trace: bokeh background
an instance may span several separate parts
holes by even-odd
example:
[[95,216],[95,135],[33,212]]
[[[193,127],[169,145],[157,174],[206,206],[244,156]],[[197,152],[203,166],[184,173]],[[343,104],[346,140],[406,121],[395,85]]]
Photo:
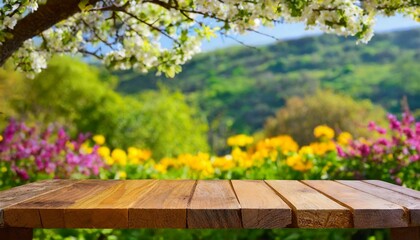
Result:
[[[357,45],[355,39],[320,34],[318,30],[304,31],[302,25],[279,25],[274,30],[260,29],[263,34],[253,33],[243,36],[233,36],[237,40],[217,38],[203,44],[204,52],[193,58],[173,80],[152,72],[145,74],[132,71],[111,71],[91,59],[56,55],[49,63],[47,69],[32,79],[6,65],[0,72],[0,190],[38,180],[58,178],[142,179],[147,178],[172,179],[378,179],[420,190],[420,31],[419,24],[398,15],[390,20],[378,19],[377,34],[370,43]],[[47,230],[35,230],[35,239],[317,239],[390,239],[387,230],[214,230]]]

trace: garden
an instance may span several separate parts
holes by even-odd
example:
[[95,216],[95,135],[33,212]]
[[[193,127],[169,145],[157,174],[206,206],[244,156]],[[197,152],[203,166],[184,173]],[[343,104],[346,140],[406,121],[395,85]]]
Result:
[[[415,0],[375,1],[257,1],[171,1],[25,0],[0,0],[0,159],[0,191],[28,183],[46,179],[209,179],[354,180],[377,179],[420,191],[420,71],[417,66],[419,59],[420,30],[415,29],[372,36],[375,15],[404,14],[419,22],[419,5]],[[389,240],[389,230],[327,229],[182,230],[178,229],[35,229],[34,239],[46,240],[159,239],[280,239],[288,240],[309,239],[347,240],[354,239]],[[259,26],[274,26],[286,22],[303,22],[307,28],[318,27],[324,32],[341,36],[321,35],[257,47],[234,47],[198,54],[201,42],[222,36],[226,38],[234,33],[256,32]]]

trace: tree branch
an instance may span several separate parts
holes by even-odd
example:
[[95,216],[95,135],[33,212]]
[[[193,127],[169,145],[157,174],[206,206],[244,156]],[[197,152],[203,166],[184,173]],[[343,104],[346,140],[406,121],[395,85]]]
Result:
[[[48,0],[44,5],[40,5],[37,11],[29,14],[17,22],[16,26],[13,29],[6,31],[12,35],[12,37],[4,41],[0,47],[0,66],[4,65],[7,59],[22,46],[23,42],[36,36],[55,25],[59,22],[68,18],[81,11],[78,6],[80,0]],[[89,0],[89,5],[94,5],[100,0]]]

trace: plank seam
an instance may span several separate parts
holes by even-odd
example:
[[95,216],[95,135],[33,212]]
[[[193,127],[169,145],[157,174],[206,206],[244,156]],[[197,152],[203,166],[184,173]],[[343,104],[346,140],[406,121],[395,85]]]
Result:
[[297,222],[297,214],[296,216],[297,209],[291,202],[275,189],[268,183],[267,183],[265,179],[263,182],[271,189],[272,189],[274,193],[282,199],[289,207],[292,211],[292,223],[286,226],[287,227],[291,227],[293,226],[298,227]]
[[244,228],[242,214],[242,207],[239,199],[236,192],[235,191],[231,180],[228,180],[230,186],[234,194],[239,205],[239,215],[241,222],[241,226],[242,230]]
[[41,215],[40,209],[37,210],[37,211],[40,223],[41,227],[44,228],[44,226]]
[[[362,192],[368,194],[377,198],[379,198],[388,202],[399,206],[403,208],[404,212],[404,214],[407,218],[408,219],[408,223],[411,224],[411,216],[410,212],[408,208],[398,203],[392,202],[380,196],[372,194],[372,193],[362,190],[357,188],[335,180],[333,181],[336,182],[347,187],[349,187]],[[389,190],[391,189],[384,188],[383,189]],[[397,192],[393,191],[393,192],[398,193],[400,192]],[[378,186],[374,185],[372,185],[376,187]],[[360,181],[364,183],[366,182]],[[406,196],[408,196],[407,194]]]
[[327,197],[338,204],[350,210],[352,216],[351,219],[351,225],[354,229],[354,209],[348,205],[344,203],[343,203],[326,193],[325,193],[322,191],[315,188],[301,180],[298,181],[305,185],[311,188]]
[[[403,194],[403,195],[418,199],[420,200],[420,198],[419,198],[415,196],[409,195],[403,192],[397,191],[394,190],[383,186],[378,185],[374,183],[369,182],[364,180],[362,180],[362,182],[378,187],[392,191],[398,193]],[[407,189],[412,190],[414,189],[407,188]],[[400,187],[404,188],[405,187],[399,186]],[[387,181],[386,183],[388,183]]]
[[186,226],[187,230],[189,228],[188,223],[188,219],[189,215],[188,213],[190,208],[191,202],[197,186],[198,184],[198,180],[195,180],[193,187],[191,191],[191,193],[189,197],[189,199],[187,203],[186,214]]

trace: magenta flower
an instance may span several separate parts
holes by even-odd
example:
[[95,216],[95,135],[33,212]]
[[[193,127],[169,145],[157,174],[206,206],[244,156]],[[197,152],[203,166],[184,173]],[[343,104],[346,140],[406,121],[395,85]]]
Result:
[[388,115],[388,119],[390,123],[390,128],[393,130],[400,130],[401,126],[401,124],[398,120],[395,115],[389,114]]
[[[407,110],[403,115],[400,122],[395,115],[388,114],[389,129],[383,129],[373,122],[369,122],[367,127],[370,131],[384,134],[388,132],[389,136],[383,135],[377,139],[369,139],[366,141],[353,140],[349,143],[349,147],[342,149],[337,149],[338,155],[344,158],[358,160],[361,164],[358,166],[352,165],[347,166],[349,169],[354,168],[354,176],[362,174],[366,174],[365,178],[378,178],[391,180],[398,184],[420,178],[420,174],[418,172],[420,160],[420,122],[416,123],[414,118]],[[354,165],[354,161],[346,161],[343,163],[352,162]],[[368,166],[368,170],[364,169]]]
[[5,129],[3,133],[4,139],[0,144],[0,161],[8,162],[11,168],[16,174],[16,176],[25,181],[32,177],[36,178],[36,174],[41,173],[46,173],[57,178],[67,178],[78,172],[90,176],[95,176],[99,174],[99,169],[105,165],[97,152],[97,147],[89,154],[80,151],[80,148],[88,138],[90,134],[80,134],[76,140],[72,140],[65,130],[65,129],[54,124],[49,125],[45,131],[41,131],[39,127],[29,127],[23,123],[18,123],[14,120],[10,120],[9,124]]

